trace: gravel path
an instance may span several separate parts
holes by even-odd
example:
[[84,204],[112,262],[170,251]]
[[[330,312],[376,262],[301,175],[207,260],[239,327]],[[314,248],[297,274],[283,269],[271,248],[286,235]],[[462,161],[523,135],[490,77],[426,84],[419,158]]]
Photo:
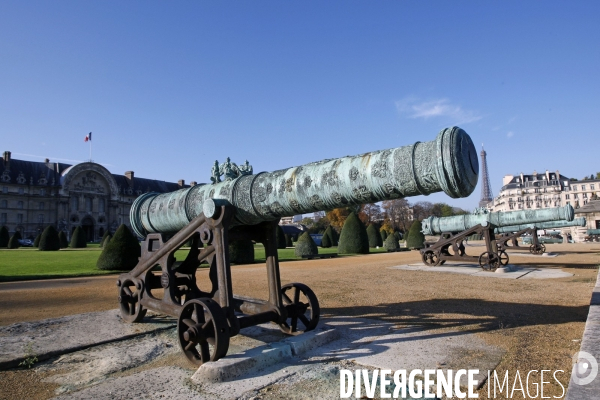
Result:
[[[511,263],[526,267],[549,269],[560,268],[575,275],[566,278],[531,280],[490,279],[459,274],[393,269],[388,267],[421,262],[418,251],[330,259],[281,263],[281,283],[302,282],[311,287],[317,295],[324,315],[347,315],[381,319],[399,326],[421,325],[431,329],[477,332],[484,341],[506,349],[507,353],[496,369],[499,375],[507,371],[541,369],[563,370],[568,372],[557,376],[566,387],[571,369],[571,356],[578,350],[588,311],[591,292],[596,279],[600,248],[599,244],[555,244],[547,246],[548,250],[557,253],[558,257],[523,257],[511,253]],[[80,279],[76,282],[24,286],[17,283],[0,285],[0,325],[51,318],[80,313],[113,309],[117,306],[116,276]],[[44,371],[35,369],[0,371],[3,387],[0,398],[49,398],[54,392],[55,384],[44,382]],[[266,268],[261,264],[232,267],[234,293],[267,299]],[[559,396],[562,390],[558,384],[543,392],[547,396]],[[198,272],[199,287],[206,287],[207,270]],[[276,393],[279,389],[274,387],[271,392]],[[484,385],[482,394],[488,391]]]

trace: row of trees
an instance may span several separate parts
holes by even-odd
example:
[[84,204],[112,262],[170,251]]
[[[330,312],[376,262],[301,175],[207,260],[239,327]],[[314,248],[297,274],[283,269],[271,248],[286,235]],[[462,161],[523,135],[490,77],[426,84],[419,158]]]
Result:
[[[81,227],[76,228],[69,243],[66,234],[62,231],[58,232],[53,225],[50,225],[45,228],[43,232],[36,237],[32,245],[43,251],[52,251],[67,247],[76,248],[83,248],[87,246],[86,237],[85,233]],[[0,229],[0,248],[16,249],[20,247],[19,241],[22,240],[20,232],[16,231],[10,238],[8,230],[4,225]]]
[[307,226],[310,233],[324,233],[329,226],[340,232],[344,224],[349,215],[354,212],[365,226],[372,224],[378,226],[381,231],[385,231],[388,234],[395,232],[406,233],[414,221],[420,221],[430,216],[442,217],[466,214],[469,213],[462,209],[451,206],[445,203],[434,203],[423,201],[412,204],[405,199],[386,200],[380,204],[367,204],[360,206],[348,207],[335,209],[326,213],[321,212],[320,218],[316,221],[310,218],[303,219],[301,223]]

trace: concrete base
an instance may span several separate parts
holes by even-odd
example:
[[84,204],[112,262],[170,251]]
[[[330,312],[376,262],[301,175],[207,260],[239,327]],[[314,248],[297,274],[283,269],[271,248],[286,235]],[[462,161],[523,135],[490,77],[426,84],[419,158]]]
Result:
[[509,264],[502,268],[497,268],[496,273],[489,271],[483,271],[478,265],[474,264],[446,262],[443,266],[428,266],[423,263],[419,263],[389,267],[390,269],[413,270],[431,272],[456,273],[479,277],[490,278],[519,279],[539,279],[560,278],[573,276],[573,274],[565,272],[560,269],[551,269],[527,268]]

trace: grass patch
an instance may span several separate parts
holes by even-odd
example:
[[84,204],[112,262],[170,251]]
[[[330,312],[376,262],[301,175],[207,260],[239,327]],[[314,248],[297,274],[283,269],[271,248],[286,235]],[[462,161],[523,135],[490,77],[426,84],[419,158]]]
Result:
[[[60,278],[103,275],[119,274],[124,271],[101,271],[95,267],[102,250],[98,244],[88,244],[88,247],[80,249],[62,249],[58,251],[40,251],[36,248],[26,247],[12,250],[4,249],[0,250],[0,282]],[[278,249],[278,261],[288,261],[303,260],[295,255],[294,248]],[[255,247],[255,263],[264,263],[266,259],[264,247],[258,243]],[[189,247],[176,251],[175,256],[178,261],[183,261],[188,255]],[[325,248],[319,248],[319,254],[337,254],[337,247]],[[377,249],[370,249],[370,253],[379,253],[386,252],[384,247]],[[207,267],[204,263],[202,267]]]

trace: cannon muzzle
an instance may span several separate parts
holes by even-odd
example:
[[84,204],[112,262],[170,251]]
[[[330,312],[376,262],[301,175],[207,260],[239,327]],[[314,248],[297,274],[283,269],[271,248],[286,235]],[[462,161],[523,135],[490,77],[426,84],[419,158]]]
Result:
[[[272,221],[283,217],[353,205],[369,203],[443,191],[453,198],[465,197],[471,194],[477,183],[479,166],[475,148],[468,134],[458,127],[443,129],[435,140],[391,149],[321,161],[277,171],[242,175],[228,174],[231,164],[228,158],[225,175],[227,179],[220,183],[220,177],[213,174],[213,184],[203,184],[165,194],[147,193],[137,198],[132,206],[130,214],[131,225],[138,236],[143,237],[150,232],[172,233],[178,231],[203,212],[204,202],[211,199],[228,203],[236,208],[233,225],[254,225],[264,221]],[[214,207],[209,202],[206,208],[211,211]],[[220,170],[216,162],[214,170]]]
[[448,217],[428,217],[422,221],[422,231],[424,235],[435,235],[443,233],[448,233],[461,232],[481,224],[483,226],[491,225],[497,228],[499,227],[520,225],[525,224],[535,224],[543,222],[564,220],[569,221],[573,221],[574,217],[574,209],[569,205],[561,207],[533,210],[525,210],[506,212],[495,212],[475,214],[470,214]]
[[501,227],[497,227],[494,231],[496,233],[506,233],[517,232],[526,229],[530,228],[543,229],[557,229],[571,227],[582,227],[586,226],[586,217],[578,217],[580,218],[575,218],[571,221],[555,221],[543,222],[532,224],[527,224]]

